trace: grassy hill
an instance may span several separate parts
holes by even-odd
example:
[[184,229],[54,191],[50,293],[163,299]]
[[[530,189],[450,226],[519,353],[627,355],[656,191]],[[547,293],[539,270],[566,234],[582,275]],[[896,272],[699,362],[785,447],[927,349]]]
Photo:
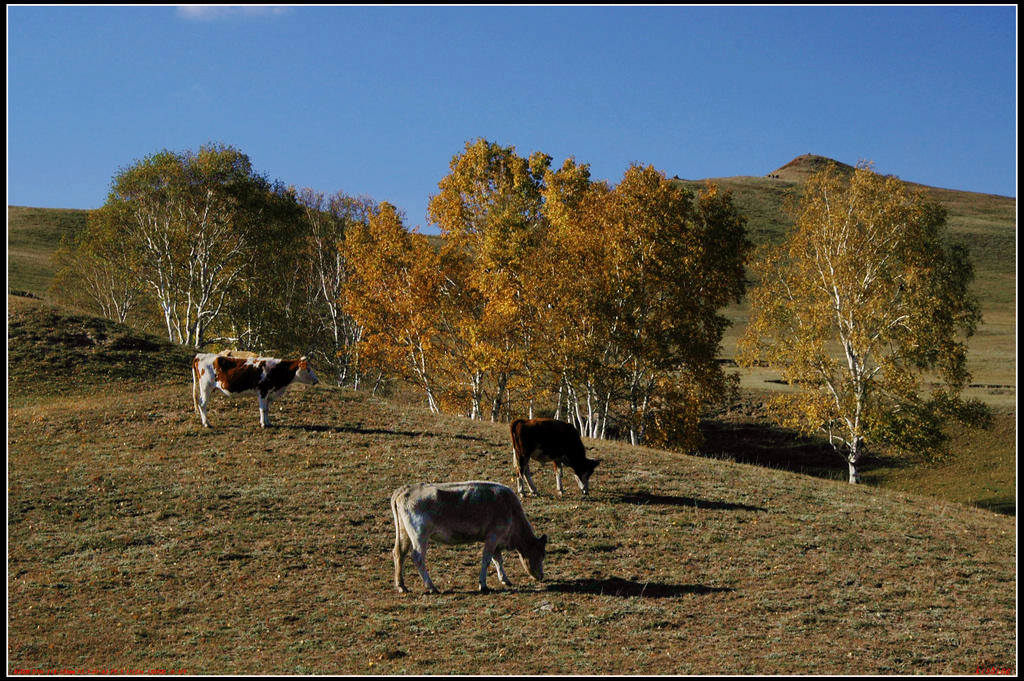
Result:
[[8,289],[27,292],[44,298],[54,273],[52,257],[58,246],[62,237],[70,236],[84,229],[88,211],[71,209],[55,209],[9,206],[7,227],[8,249]]
[[67,394],[79,395],[84,391],[113,389],[119,395],[152,381],[178,382],[189,379],[188,366],[194,353],[183,347],[108,320],[83,314],[20,296],[8,296],[8,384],[10,405],[46,403]]
[[254,398],[213,398],[210,430],[201,428],[191,402],[186,353],[150,337],[24,299],[9,298],[8,517],[8,670],[162,670],[206,674],[971,674],[980,668],[1016,669],[1015,519],[956,504],[770,469],[600,441],[586,441],[601,463],[592,480],[592,498],[583,502],[574,488],[558,499],[549,469],[534,476],[544,496],[524,502],[532,524],[550,536],[544,583],[532,583],[513,559],[505,561],[515,588],[475,594],[480,546],[432,547],[427,564],[442,595],[426,597],[411,566],[405,568],[412,594],[397,595],[391,586],[394,532],[388,506],[390,490],[409,481],[487,479],[511,483],[507,425],[467,421],[333,387],[296,386],[275,405],[277,428],[260,430]]

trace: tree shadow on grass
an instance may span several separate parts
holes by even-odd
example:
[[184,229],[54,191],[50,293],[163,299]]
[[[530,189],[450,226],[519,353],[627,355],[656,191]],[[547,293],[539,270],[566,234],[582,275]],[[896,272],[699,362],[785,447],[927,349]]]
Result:
[[1001,496],[996,496],[985,499],[979,499],[974,503],[977,507],[1005,515],[1016,516],[1016,500],[1008,495]]
[[[845,462],[823,438],[804,436],[797,432],[767,423],[747,420],[740,421],[707,419],[701,422],[700,429],[704,439],[699,454],[705,457],[789,471],[832,480],[845,480],[848,474]],[[861,473],[870,469],[874,456],[860,462]]]
[[365,428],[361,426],[336,426],[305,424],[289,425],[278,426],[282,428],[312,432],[326,432],[371,435],[391,435],[407,437],[424,437],[478,441],[486,441],[481,437],[459,434],[434,433],[427,431],[414,432],[410,431],[392,430],[381,428]]
[[618,496],[618,502],[638,505],[660,505],[683,506],[709,510],[736,510],[760,512],[767,512],[764,508],[744,504],[700,499],[689,497],[653,494],[645,491],[636,491]]
[[691,594],[700,595],[713,593],[732,592],[732,588],[713,587],[702,585],[669,584],[658,582],[642,582],[616,577],[597,579],[580,579],[545,583],[546,590],[565,593],[590,594],[624,597],[666,598]]

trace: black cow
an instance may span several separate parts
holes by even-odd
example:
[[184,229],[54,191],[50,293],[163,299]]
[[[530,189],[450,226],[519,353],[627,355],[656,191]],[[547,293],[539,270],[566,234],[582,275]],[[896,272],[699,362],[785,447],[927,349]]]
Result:
[[532,495],[538,495],[529,472],[529,461],[531,457],[541,462],[552,462],[555,470],[556,484],[559,495],[563,493],[562,480],[562,465],[568,465],[573,471],[583,495],[589,494],[589,478],[599,461],[586,459],[584,447],[579,434],[571,424],[549,418],[536,418],[527,420],[519,419],[512,422],[510,427],[513,447],[513,464],[516,475],[518,493],[524,497],[523,483],[524,479]]

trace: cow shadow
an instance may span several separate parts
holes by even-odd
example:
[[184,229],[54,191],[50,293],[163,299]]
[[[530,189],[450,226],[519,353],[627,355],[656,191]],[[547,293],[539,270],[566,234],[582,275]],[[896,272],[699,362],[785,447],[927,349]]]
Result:
[[644,491],[636,491],[620,495],[614,500],[620,503],[626,503],[634,505],[657,505],[682,506],[707,510],[724,510],[762,512],[766,512],[765,508],[738,503],[700,499],[691,497],[655,494]]
[[602,595],[620,597],[669,598],[691,594],[702,595],[717,593],[731,592],[735,590],[727,587],[714,587],[702,585],[672,584],[657,582],[642,582],[615,577],[596,579],[578,579],[545,583],[546,590],[565,593]]

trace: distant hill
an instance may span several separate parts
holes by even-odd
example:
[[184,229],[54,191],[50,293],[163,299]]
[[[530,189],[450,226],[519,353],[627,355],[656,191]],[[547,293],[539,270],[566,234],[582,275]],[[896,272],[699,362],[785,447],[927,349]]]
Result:
[[833,163],[843,172],[850,173],[854,172],[854,167],[829,158],[810,154],[805,154],[797,157],[769,174],[772,177],[792,182],[804,182],[811,175],[824,169],[828,164]]
[[[842,172],[853,173],[853,166],[822,156],[803,154],[763,176],[734,176],[676,181],[692,188],[698,188],[710,181],[734,193],[734,199],[747,217],[752,239],[758,244],[779,239],[793,223],[784,210],[786,200],[799,198],[802,186],[808,177],[834,162]],[[995,266],[1000,272],[1013,272],[1016,223],[1016,199],[1012,197],[934,187],[903,180],[908,187],[923,191],[929,198],[942,204],[948,210],[947,225],[951,234],[958,237],[972,235],[970,246],[973,254],[981,259],[976,262],[979,271]],[[974,239],[975,235],[983,235],[980,243]]]
[[85,228],[88,210],[39,208],[18,206],[9,206],[7,227],[8,249],[8,290],[27,292],[43,298],[54,274],[53,255],[63,237],[69,237]]

